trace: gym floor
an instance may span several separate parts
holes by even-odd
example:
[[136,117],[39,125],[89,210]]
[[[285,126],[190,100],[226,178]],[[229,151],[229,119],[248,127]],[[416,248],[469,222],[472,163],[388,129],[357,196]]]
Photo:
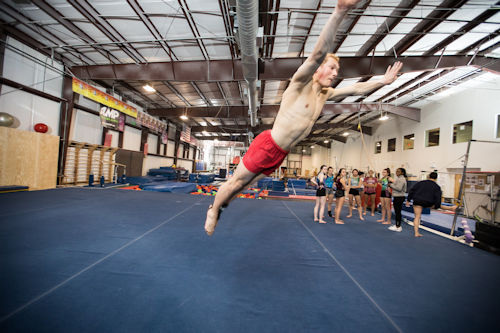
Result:
[[312,221],[313,202],[235,199],[222,216],[214,237],[206,236],[203,229],[205,212],[213,197],[113,189],[68,188],[41,191],[0,194],[0,331],[5,332],[395,332],[479,332],[498,331],[498,301],[500,297],[500,257],[423,231],[424,238],[414,239],[411,226],[404,224],[402,233],[394,233],[375,221],[380,216],[368,217],[366,221],[346,219],[346,225],[318,224]]

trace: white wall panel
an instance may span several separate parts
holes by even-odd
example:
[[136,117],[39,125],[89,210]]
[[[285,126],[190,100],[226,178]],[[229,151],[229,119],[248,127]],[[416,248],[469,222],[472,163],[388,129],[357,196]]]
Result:
[[70,135],[70,140],[81,142],[84,142],[92,144],[101,144],[102,136],[102,129],[101,122],[99,116],[83,111],[74,109],[75,114],[72,133],[72,138]]
[[136,151],[140,151],[141,135],[141,131],[132,127],[128,126],[125,126],[124,134],[123,147],[125,149]]

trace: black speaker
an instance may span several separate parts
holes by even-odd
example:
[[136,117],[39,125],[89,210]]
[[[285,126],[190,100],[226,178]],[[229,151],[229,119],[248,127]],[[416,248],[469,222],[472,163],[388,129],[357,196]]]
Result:
[[226,178],[227,173],[227,169],[222,169],[222,167],[219,171],[219,178]]
[[493,253],[500,254],[500,226],[485,223],[477,222],[475,226],[476,230],[474,234],[475,239],[479,242],[475,244],[475,248],[476,247],[486,250]]

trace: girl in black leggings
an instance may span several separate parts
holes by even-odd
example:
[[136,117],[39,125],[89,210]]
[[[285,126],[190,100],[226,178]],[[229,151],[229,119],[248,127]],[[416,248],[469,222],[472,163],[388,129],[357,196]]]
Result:
[[398,168],[396,171],[396,176],[395,180],[389,177],[389,185],[392,189],[393,203],[395,213],[396,225],[394,226],[390,226],[388,229],[392,231],[401,232],[402,230],[401,224],[402,218],[402,213],[401,215],[402,207],[404,202],[407,189],[407,183],[406,179],[407,177],[405,168]]

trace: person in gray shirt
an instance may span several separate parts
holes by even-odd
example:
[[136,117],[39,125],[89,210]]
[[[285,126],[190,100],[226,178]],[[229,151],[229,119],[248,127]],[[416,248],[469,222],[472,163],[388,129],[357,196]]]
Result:
[[402,230],[401,223],[402,219],[402,215],[401,213],[403,204],[405,200],[407,188],[407,180],[406,170],[403,168],[398,168],[396,171],[396,179],[389,178],[389,185],[392,189],[393,203],[395,214],[396,225],[391,225],[388,229],[392,231],[401,232]]

